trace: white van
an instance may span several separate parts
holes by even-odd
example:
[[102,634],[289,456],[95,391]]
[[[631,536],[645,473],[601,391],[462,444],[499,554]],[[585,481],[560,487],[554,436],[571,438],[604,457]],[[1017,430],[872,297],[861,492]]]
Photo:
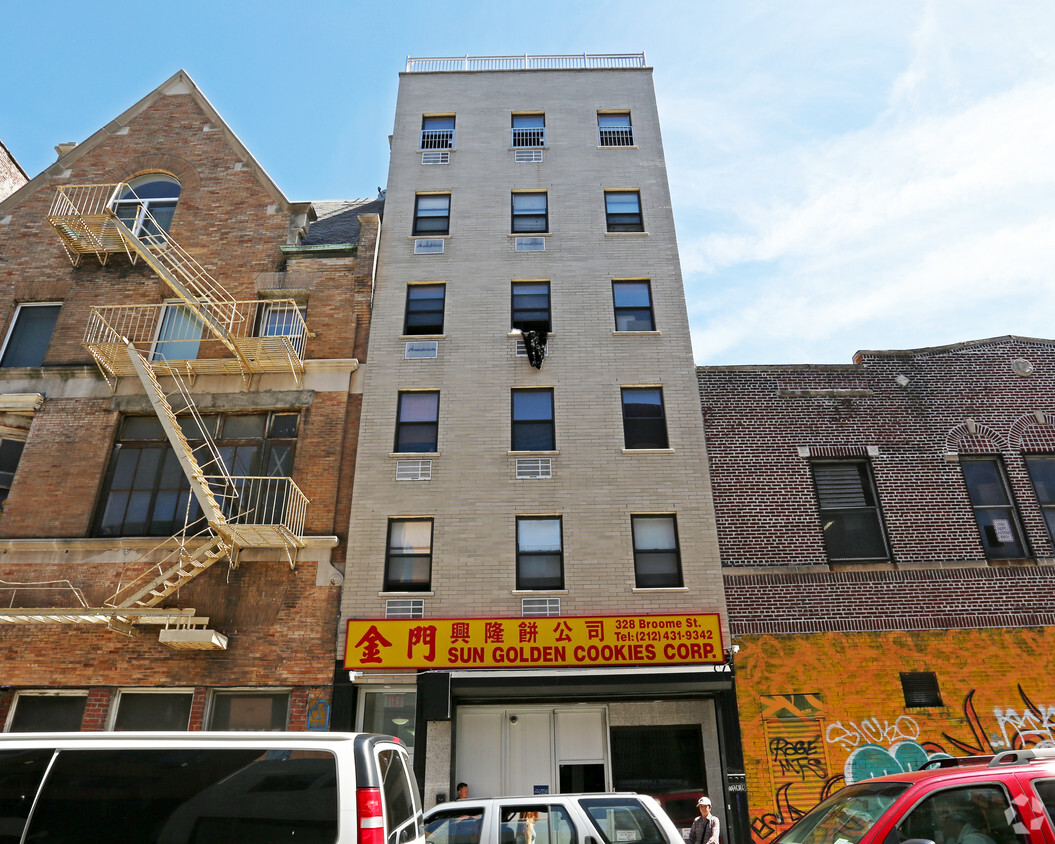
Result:
[[124,844],[217,844],[290,842],[302,844],[424,844],[420,800],[405,746],[391,737],[371,734],[247,732],[137,733],[82,732],[62,734],[0,733],[0,844],[36,841],[60,844],[106,841]]

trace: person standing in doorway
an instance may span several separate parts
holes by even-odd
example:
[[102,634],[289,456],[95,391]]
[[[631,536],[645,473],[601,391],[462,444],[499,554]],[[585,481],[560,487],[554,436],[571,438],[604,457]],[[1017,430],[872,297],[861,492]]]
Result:
[[697,802],[699,816],[693,821],[688,838],[688,844],[719,844],[719,831],[720,825],[718,819],[712,813],[711,801],[705,796],[701,796]]

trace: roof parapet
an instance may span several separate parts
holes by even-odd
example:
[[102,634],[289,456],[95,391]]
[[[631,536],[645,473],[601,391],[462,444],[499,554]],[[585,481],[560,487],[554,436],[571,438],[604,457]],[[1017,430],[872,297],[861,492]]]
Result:
[[481,56],[416,58],[407,57],[406,73],[466,71],[545,70],[635,68],[646,68],[645,52],[637,53],[552,55]]

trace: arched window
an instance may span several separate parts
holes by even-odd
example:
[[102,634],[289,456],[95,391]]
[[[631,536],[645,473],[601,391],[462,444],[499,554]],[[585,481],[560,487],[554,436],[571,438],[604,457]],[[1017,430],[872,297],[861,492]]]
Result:
[[138,238],[162,238],[170,227],[180,192],[180,184],[172,177],[160,174],[150,174],[129,181],[127,188],[115,202],[115,211],[118,217]]

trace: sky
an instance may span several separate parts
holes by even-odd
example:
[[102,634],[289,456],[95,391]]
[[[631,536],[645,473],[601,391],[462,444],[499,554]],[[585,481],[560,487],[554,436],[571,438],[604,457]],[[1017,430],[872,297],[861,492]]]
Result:
[[286,195],[293,201],[369,197],[385,184],[398,75],[409,57],[644,52],[654,74],[696,362],[701,365],[848,363],[856,350],[920,348],[1006,335],[1055,338],[1055,5],[1049,0],[688,0],[375,1],[333,0],[299,3],[186,0],[173,3],[0,0],[0,138],[32,178],[55,160],[55,144],[85,139],[183,67]]

